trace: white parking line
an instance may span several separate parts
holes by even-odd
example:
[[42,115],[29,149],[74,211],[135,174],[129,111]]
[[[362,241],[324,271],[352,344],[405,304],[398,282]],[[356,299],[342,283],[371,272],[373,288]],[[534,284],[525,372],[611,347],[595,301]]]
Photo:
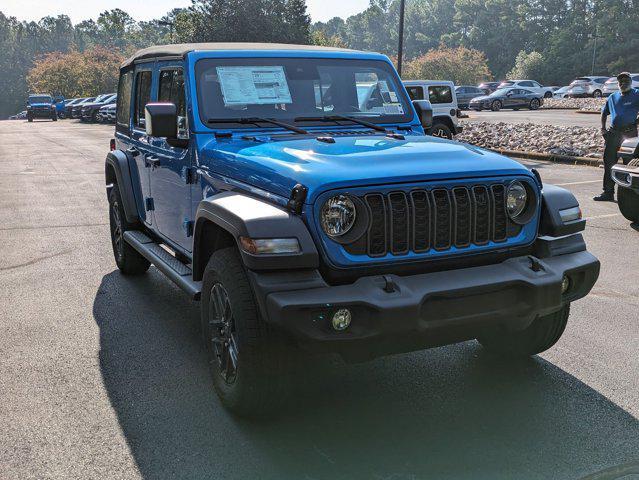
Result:
[[563,186],[578,185],[582,184],[599,183],[603,180],[599,179],[598,180],[584,181],[577,182],[561,183],[554,184],[554,185],[559,186]]
[[593,216],[584,218],[584,220],[589,220],[603,218],[607,218],[612,217],[619,216],[622,214],[618,213],[613,213],[615,214],[609,214]]

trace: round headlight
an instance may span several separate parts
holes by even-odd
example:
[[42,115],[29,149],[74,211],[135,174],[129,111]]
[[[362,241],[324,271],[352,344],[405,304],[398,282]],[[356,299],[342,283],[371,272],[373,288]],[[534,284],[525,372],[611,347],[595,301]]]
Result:
[[337,195],[327,199],[322,208],[320,218],[322,228],[327,235],[331,237],[338,237],[347,233],[354,225],[356,217],[356,207],[351,199],[344,195]]
[[515,219],[524,212],[527,204],[527,193],[526,189],[522,183],[518,181],[514,181],[508,187],[506,199],[506,206],[508,214],[511,219]]

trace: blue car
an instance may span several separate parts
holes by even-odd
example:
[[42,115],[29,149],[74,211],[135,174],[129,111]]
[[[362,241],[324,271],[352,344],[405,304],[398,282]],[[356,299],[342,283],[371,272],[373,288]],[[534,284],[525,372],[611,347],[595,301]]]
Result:
[[106,190],[109,202],[111,238],[116,265],[123,275],[143,275],[151,264],[201,305],[201,327],[216,392],[225,406],[238,414],[250,415],[279,407],[288,389],[289,372],[300,352],[330,352],[352,362],[474,339],[490,350],[507,355],[529,356],[550,348],[559,338],[567,322],[571,303],[587,295],[599,275],[599,261],[587,251],[581,232],[585,226],[577,200],[568,190],[542,183],[539,174],[506,157],[468,145],[423,134],[433,123],[429,101],[410,99],[390,59],[380,54],[313,46],[215,43],[150,47],[126,60],[120,71],[115,132],[105,164]]
[[33,122],[34,119],[49,119],[57,122],[57,110],[56,105],[52,96],[47,94],[33,94],[28,96],[27,107],[27,118],[28,122]]

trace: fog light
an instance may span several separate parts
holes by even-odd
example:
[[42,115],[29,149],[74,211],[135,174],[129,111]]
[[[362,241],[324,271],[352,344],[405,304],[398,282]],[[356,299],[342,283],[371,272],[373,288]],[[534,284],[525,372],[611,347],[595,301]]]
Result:
[[570,280],[568,276],[564,276],[562,280],[561,288],[562,290],[562,294],[564,294],[569,290],[570,286]]
[[332,325],[334,329],[338,331],[342,331],[346,329],[350,325],[351,321],[351,313],[349,309],[340,309],[336,311],[333,315],[332,320]]

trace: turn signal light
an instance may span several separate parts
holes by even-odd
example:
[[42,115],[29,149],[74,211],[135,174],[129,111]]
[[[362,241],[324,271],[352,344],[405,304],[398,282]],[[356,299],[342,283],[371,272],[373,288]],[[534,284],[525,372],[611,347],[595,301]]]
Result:
[[110,151],[115,151],[116,147],[115,139],[110,139]]
[[267,254],[295,254],[300,253],[301,249],[298,240],[294,238],[255,239],[247,237],[239,237],[241,248],[246,252],[254,255]]

